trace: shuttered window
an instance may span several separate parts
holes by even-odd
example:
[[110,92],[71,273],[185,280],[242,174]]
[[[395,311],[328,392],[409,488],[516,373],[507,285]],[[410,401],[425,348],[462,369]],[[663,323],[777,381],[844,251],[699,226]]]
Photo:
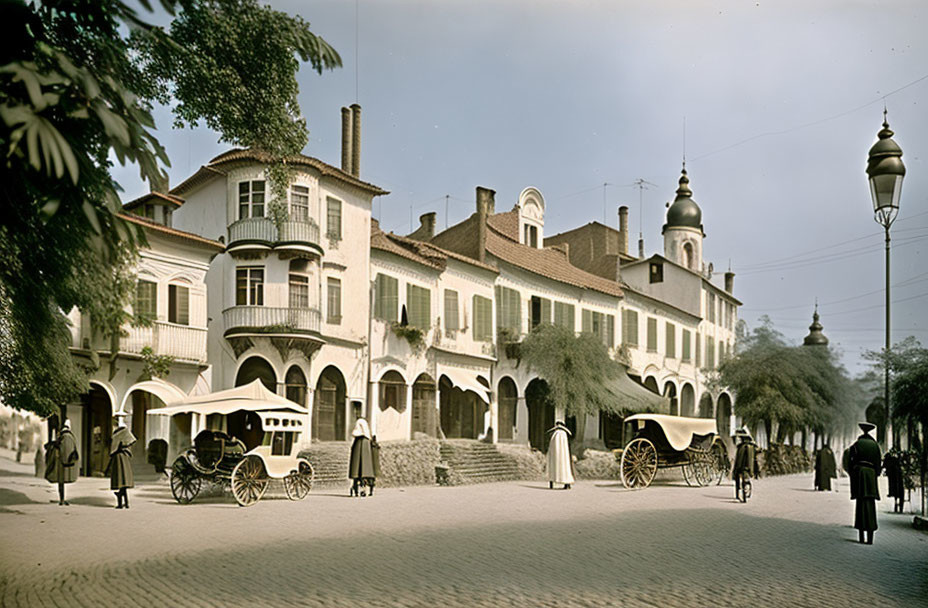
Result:
[[561,302],[554,302],[554,323],[555,325],[568,328],[572,331],[576,331],[575,322],[575,309],[574,305]]
[[639,344],[638,312],[633,310],[623,310],[623,342],[627,345],[633,347],[637,347]]
[[341,311],[341,280],[331,277],[327,279],[327,323],[332,324],[340,324],[342,316]]
[[157,319],[157,284],[151,281],[139,280],[137,284],[135,304],[134,311],[137,316],[152,320]]
[[375,280],[375,289],[376,293],[374,314],[375,318],[392,323],[398,321],[398,279],[382,274],[378,274]]
[[184,325],[189,325],[189,288],[177,285],[169,285],[169,299],[168,322]]
[[430,290],[415,285],[407,284],[407,309],[409,325],[415,327],[426,330],[430,328],[431,323],[430,316]]
[[666,321],[665,328],[665,356],[669,358],[676,358],[676,329],[674,324]]
[[551,304],[551,300],[532,295],[531,302],[531,327],[533,328],[543,323],[551,324],[551,315],[552,311]]
[[691,334],[690,330],[683,330],[682,335],[682,361],[687,362],[691,361]]
[[697,332],[696,334],[695,349],[695,363],[696,367],[700,367],[702,362],[701,341],[701,334]]
[[647,318],[647,350],[650,352],[657,352],[658,343],[657,330],[657,319],[653,318]]
[[476,341],[481,341],[488,342],[493,340],[492,321],[492,300],[478,295],[473,295],[473,339]]
[[446,332],[455,332],[460,329],[460,319],[458,301],[458,292],[450,289],[444,289],[444,323]]
[[706,356],[706,367],[710,369],[715,369],[715,343],[713,337],[707,337],[706,340],[707,351]]
[[585,333],[591,333],[597,337],[609,348],[614,347],[614,341],[615,319],[613,315],[606,315],[599,312],[583,309],[581,320],[581,331]]
[[520,294],[517,290],[500,286],[496,286],[497,315],[497,329],[507,328],[517,335],[521,335],[522,328],[521,315],[521,298]]
[[615,315],[606,315],[605,320],[605,345],[609,348],[613,348],[615,345]]
[[328,238],[339,241],[342,237],[342,203],[337,199],[327,197],[327,217],[326,234]]

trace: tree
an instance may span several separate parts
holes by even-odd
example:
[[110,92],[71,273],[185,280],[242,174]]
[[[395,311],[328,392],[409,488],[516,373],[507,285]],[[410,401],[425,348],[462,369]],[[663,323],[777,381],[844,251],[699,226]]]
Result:
[[928,417],[928,398],[925,393],[928,388],[928,350],[924,349],[913,339],[904,350],[904,357],[897,352],[891,359],[895,375],[892,385],[892,413],[894,418],[906,421],[921,429],[920,445],[915,446],[919,456],[920,481],[922,490],[922,499],[921,510],[923,517],[926,512],[926,501],[925,492],[928,469]]
[[521,345],[521,357],[530,369],[536,371],[547,384],[551,401],[555,407],[563,410],[567,416],[576,416],[578,421],[573,444],[578,451],[583,441],[586,416],[604,410],[618,413],[615,396],[604,387],[607,380],[622,371],[599,338],[589,333],[576,334],[571,330],[561,326],[541,324],[525,337]]
[[[22,0],[3,0],[0,30],[8,44],[0,57],[0,145],[4,167],[0,187],[4,212],[0,216],[0,400],[8,405],[45,415],[89,389],[86,375],[69,354],[71,338],[65,313],[75,307],[90,315],[93,325],[102,335],[117,339],[133,281],[126,279],[145,236],[138,227],[120,218],[119,185],[110,177],[111,159],[138,165],[141,177],[153,184],[163,183],[169,158],[153,134],[152,104],[177,100],[173,108],[180,123],[195,124],[200,119],[221,132],[223,140],[236,145],[261,147],[279,158],[300,152],[306,141],[305,125],[296,102],[296,55],[319,71],[340,65],[338,54],[310,32],[308,23],[259,5],[256,0],[161,0],[162,8],[177,16],[178,38],[146,23],[123,0],[44,0],[27,6]],[[259,39],[241,35],[246,27],[274,33]],[[173,68],[164,73],[164,62]]]

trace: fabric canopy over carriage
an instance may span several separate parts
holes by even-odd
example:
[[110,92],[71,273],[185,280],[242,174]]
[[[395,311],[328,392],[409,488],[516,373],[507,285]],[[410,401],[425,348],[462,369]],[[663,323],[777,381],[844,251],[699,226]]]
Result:
[[633,427],[634,437],[622,450],[616,450],[616,455],[621,461],[620,468],[623,484],[628,488],[644,488],[650,484],[659,468],[681,467],[685,481],[690,485],[704,486],[714,482],[718,484],[730,468],[726,446],[718,435],[716,421],[712,419],[683,417],[657,414],[636,414],[625,419],[625,424]]
[[223,391],[188,398],[148,412],[149,420],[169,421],[172,416],[189,414],[198,416],[204,421],[213,415],[229,416],[244,413],[256,417],[246,427],[251,435],[257,435],[256,446],[249,450],[240,438],[219,430],[203,430],[197,434],[194,445],[174,461],[171,474],[172,492],[179,503],[189,503],[198,494],[203,480],[216,484],[230,486],[237,501],[243,506],[254,504],[265,494],[271,478],[283,480],[287,495],[292,499],[303,499],[311,488],[315,476],[311,463],[298,456],[300,441],[308,421],[309,410],[267,389],[258,379],[250,384]]

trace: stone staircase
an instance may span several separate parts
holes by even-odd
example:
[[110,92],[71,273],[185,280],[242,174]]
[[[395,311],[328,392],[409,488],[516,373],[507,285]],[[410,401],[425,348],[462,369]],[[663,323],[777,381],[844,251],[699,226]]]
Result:
[[449,466],[448,476],[450,485],[478,483],[514,480],[519,479],[519,473],[518,464],[512,459],[499,452],[494,445],[467,439],[452,439],[441,442],[440,453],[442,461]]
[[346,484],[347,480],[350,449],[350,443],[346,442],[315,443],[300,452],[299,456],[305,458],[312,464],[315,474],[315,484]]

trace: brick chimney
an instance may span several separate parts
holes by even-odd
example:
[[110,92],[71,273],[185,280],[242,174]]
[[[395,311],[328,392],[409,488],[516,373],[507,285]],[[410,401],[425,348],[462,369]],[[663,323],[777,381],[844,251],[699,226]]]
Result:
[[350,105],[352,116],[351,163],[351,169],[350,173],[355,177],[359,177],[360,165],[361,139],[361,106],[357,103]]
[[476,189],[476,203],[478,236],[477,251],[477,259],[481,262],[485,262],[486,254],[487,225],[487,217],[495,213],[495,191],[491,189],[485,188],[478,186]]
[[724,287],[725,291],[729,293],[733,293],[733,285],[734,281],[735,273],[729,270],[724,275]]
[[618,211],[619,221],[619,253],[627,255],[628,253],[628,207],[623,205],[619,207]]
[[341,107],[342,123],[342,139],[341,170],[352,175],[352,146],[351,139],[352,123],[351,110],[346,107]]
[[435,233],[435,231],[437,212],[428,212],[420,216],[420,227],[415,231],[407,236],[409,238],[420,241],[430,241]]

